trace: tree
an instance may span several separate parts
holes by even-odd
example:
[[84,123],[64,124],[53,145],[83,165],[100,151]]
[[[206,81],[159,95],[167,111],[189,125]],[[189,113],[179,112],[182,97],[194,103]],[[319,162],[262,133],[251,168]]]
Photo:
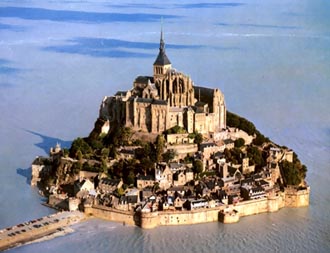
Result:
[[203,141],[203,135],[200,133],[196,133],[195,136],[194,143],[198,144],[199,146]]
[[234,164],[240,164],[242,161],[243,153],[241,149],[236,147],[232,148],[234,149],[225,149],[224,152],[225,157],[228,162],[232,162]]
[[88,143],[93,150],[99,150],[103,148],[103,143],[101,139],[97,138],[98,139],[90,139],[89,138]]
[[133,134],[131,128],[127,127],[113,127],[109,133],[104,139],[104,142],[108,145],[113,145],[116,147],[117,147],[125,145],[129,145],[131,141],[131,138]]
[[227,112],[227,124],[228,126],[238,128],[246,132],[250,135],[254,135],[256,133],[256,129],[253,123],[235,114],[228,111]]
[[155,143],[156,155],[156,162],[160,162],[162,158],[162,154],[164,153],[165,141],[165,139],[163,135],[158,135]]
[[67,148],[63,148],[63,155],[64,157],[68,157],[69,155],[69,150]]
[[288,161],[285,160],[280,163],[281,172],[285,183],[288,185],[298,185],[303,182],[306,176],[307,168],[307,167],[300,162],[296,153],[294,153],[293,156],[293,161],[292,163]]
[[296,164],[288,162],[289,161],[284,161],[280,163],[280,166],[281,170],[283,173],[284,182],[288,185],[298,185],[300,184],[302,179],[300,175],[298,166],[296,166]]
[[128,127],[123,127],[121,128],[120,129],[121,145],[129,145],[131,141],[131,138],[133,134],[132,129]]
[[116,159],[118,155],[117,148],[113,145],[109,145],[109,156],[114,159]]
[[102,172],[107,173],[108,173],[107,161],[106,158],[101,158],[101,168]]
[[76,153],[76,157],[80,162],[82,160],[83,156],[81,150],[79,149]]
[[262,155],[262,151],[257,147],[253,146],[249,146],[247,149],[247,155],[252,163],[256,165],[256,169],[260,169],[266,165],[266,161],[264,159]]
[[141,171],[144,175],[149,174],[151,174],[151,172],[154,168],[154,163],[147,157],[140,159],[140,163],[139,166]]
[[116,178],[121,178],[123,177],[124,165],[124,161],[122,160],[120,160],[114,164],[111,169],[111,175],[115,177]]
[[128,184],[126,185],[134,185],[135,181],[135,175],[133,171],[130,171],[128,175],[125,179],[124,181]]
[[163,160],[168,163],[169,162],[171,161],[176,157],[177,153],[175,150],[171,149],[167,150],[163,155]]
[[152,190],[155,194],[159,189],[160,191],[160,187],[158,182],[156,182],[153,186]]
[[242,138],[237,138],[239,139],[235,140],[235,147],[239,148],[243,146],[244,146],[245,142],[246,141]]
[[168,129],[163,133],[165,134],[184,134],[188,132],[182,127],[177,125],[173,127],[169,129]]
[[125,193],[124,189],[121,187],[119,188],[117,188],[115,192],[115,194],[119,197],[123,196]]
[[270,142],[269,138],[266,137],[258,131],[256,131],[256,137],[257,138],[253,139],[253,144],[259,146],[260,146],[266,142]]
[[89,157],[93,152],[92,148],[89,145],[83,138],[78,138],[73,141],[73,142],[70,149],[70,157],[76,158],[77,156],[77,152],[79,149],[84,157]]
[[197,159],[195,159],[193,163],[193,173],[194,171],[195,175],[198,175],[203,172],[203,164],[201,160]]
[[73,163],[72,168],[73,175],[74,174],[78,174],[82,168],[83,167],[81,161],[77,161],[79,162]]
[[102,158],[108,158],[109,156],[110,150],[107,148],[102,148],[101,153]]

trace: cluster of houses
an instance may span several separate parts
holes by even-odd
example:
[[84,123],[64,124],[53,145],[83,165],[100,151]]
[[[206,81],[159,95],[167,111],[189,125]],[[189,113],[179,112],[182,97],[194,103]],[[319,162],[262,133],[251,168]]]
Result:
[[[293,156],[293,152],[286,149],[279,148],[275,146],[270,148],[268,152],[267,166],[256,172],[254,166],[249,165],[249,158],[243,158],[241,164],[232,164],[227,162],[222,152],[222,147],[211,142],[201,144],[198,151],[195,155],[195,159],[201,159],[204,169],[204,176],[197,178],[193,171],[193,167],[192,163],[175,162],[155,164],[154,175],[137,175],[135,187],[131,188],[123,189],[123,183],[122,179],[111,179],[103,173],[80,171],[78,180],[74,184],[74,198],[70,198],[74,204],[71,204],[69,199],[69,208],[72,210],[78,209],[80,203],[88,202],[95,205],[102,205],[122,210],[139,210],[146,212],[173,210],[192,210],[200,208],[210,208],[222,205],[234,204],[243,201],[261,198],[265,198],[269,195],[279,190],[277,182],[282,180],[279,166],[279,162],[285,159],[292,162]],[[53,194],[58,195],[57,191],[53,189]],[[229,146],[233,143],[228,141]]]
[[[199,159],[203,165],[203,176],[195,175],[192,163],[177,162],[161,163],[155,164],[153,175],[137,175],[134,188],[128,188],[124,190],[125,186],[122,179],[112,179],[103,173],[80,171],[70,193],[56,186],[51,187],[49,191],[51,195],[49,199],[52,205],[64,207],[63,203],[68,202],[68,208],[72,210],[79,209],[82,203],[88,203],[96,205],[102,205],[122,210],[134,210],[138,209],[145,212],[172,210],[192,210],[198,208],[210,208],[222,205],[234,204],[243,201],[264,198],[279,190],[277,182],[282,182],[279,163],[283,160],[293,161],[293,152],[285,148],[279,148],[274,145],[268,149],[267,166],[256,172],[254,165],[250,166],[248,157],[243,158],[241,164],[233,164],[226,161],[223,150],[234,148],[234,141],[228,138],[220,142],[212,141],[201,143],[195,153],[191,153],[190,148],[181,150],[181,154],[186,156],[188,154],[195,159]],[[38,157],[32,165],[33,183],[37,181],[37,177],[45,168],[45,161]],[[172,135],[172,142],[166,142],[172,148],[178,145],[196,145],[193,143],[182,143],[186,136],[180,137]],[[121,149],[124,156],[129,155],[126,159],[134,157],[134,147],[125,147]],[[55,149],[51,150],[50,156],[51,160],[60,153],[61,149],[58,144]],[[181,140],[175,145],[174,140]]]

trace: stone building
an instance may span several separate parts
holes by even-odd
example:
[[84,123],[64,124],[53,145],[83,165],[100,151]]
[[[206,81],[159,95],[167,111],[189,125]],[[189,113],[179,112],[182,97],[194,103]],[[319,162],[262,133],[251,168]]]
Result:
[[170,61],[165,52],[165,43],[163,37],[163,31],[161,33],[159,53],[153,65],[153,76],[138,76],[134,81],[132,89],[127,91],[119,91],[113,96],[103,98],[100,110],[100,119],[110,125],[110,129],[120,126],[126,126],[138,131],[154,133],[160,133],[177,125],[185,128],[190,133],[195,131],[202,133],[219,132],[226,127],[226,107],[223,93],[218,89],[214,89],[196,86],[189,76],[182,73],[173,68]]

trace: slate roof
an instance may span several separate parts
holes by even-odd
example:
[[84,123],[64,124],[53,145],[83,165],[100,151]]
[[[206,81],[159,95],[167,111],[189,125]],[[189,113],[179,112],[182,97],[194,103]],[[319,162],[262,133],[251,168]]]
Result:
[[117,96],[126,96],[127,95],[127,91],[119,91],[114,95]]
[[155,180],[153,176],[149,175],[143,176],[145,175],[140,175],[136,178],[139,180],[149,180],[147,181],[151,180]]
[[142,98],[138,97],[136,101],[136,102],[143,103],[152,103],[153,101],[153,99],[147,98]]
[[102,178],[100,182],[102,184],[110,185],[113,186],[117,186],[120,182],[121,180],[120,179],[116,179]]
[[164,100],[155,100],[151,103],[153,104],[160,105],[167,105],[167,102]]
[[136,76],[135,82],[138,83],[148,84],[148,80],[150,80],[151,84],[153,81],[153,77],[151,76],[138,76],[137,78]]
[[161,66],[166,65],[171,64],[171,63],[168,58],[165,52],[165,43],[163,37],[163,33],[161,30],[161,37],[160,42],[159,53],[154,63],[154,65],[163,65]]
[[171,63],[166,54],[164,50],[160,50],[160,51],[154,63],[154,65],[163,65],[161,66],[166,65],[171,64]]

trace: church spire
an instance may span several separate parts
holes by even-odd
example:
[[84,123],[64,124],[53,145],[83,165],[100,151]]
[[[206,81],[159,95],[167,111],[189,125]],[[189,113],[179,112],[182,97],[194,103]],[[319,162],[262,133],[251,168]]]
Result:
[[159,50],[164,52],[165,54],[165,45],[163,31],[163,21],[161,18],[161,33],[160,42],[160,46]]
[[163,30],[163,26],[161,23],[161,33],[160,40],[159,53],[154,63],[154,65],[157,65],[162,66],[171,64],[171,63],[166,55],[165,50],[165,44]]

